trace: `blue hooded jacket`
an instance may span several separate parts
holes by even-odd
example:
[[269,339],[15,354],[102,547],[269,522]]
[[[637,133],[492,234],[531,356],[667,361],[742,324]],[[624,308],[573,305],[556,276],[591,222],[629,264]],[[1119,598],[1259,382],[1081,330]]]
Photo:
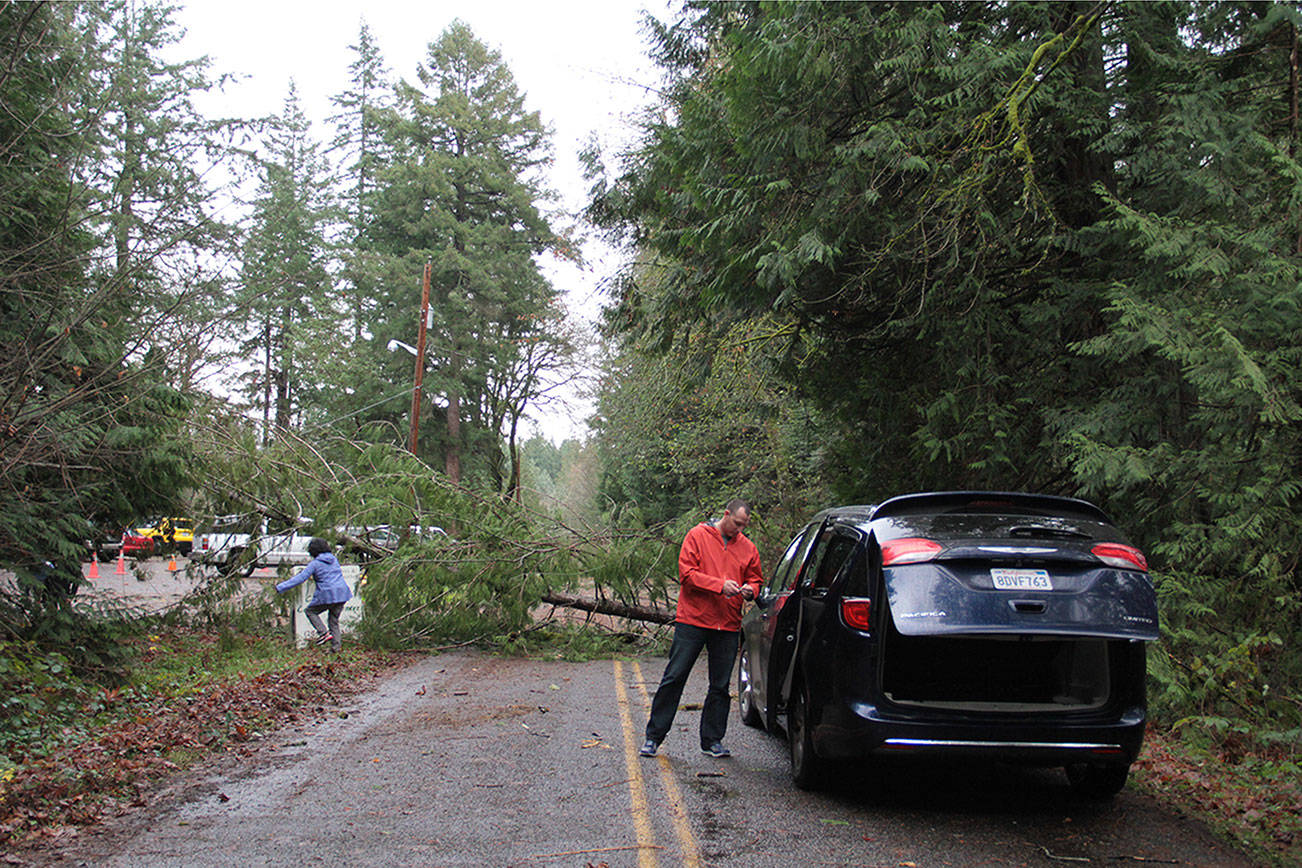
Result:
[[276,585],[277,592],[282,593],[314,577],[316,585],[314,594],[309,604],[313,606],[345,602],[350,599],[353,595],[342,575],[342,570],[335,556],[328,552],[317,556],[301,571],[293,577]]

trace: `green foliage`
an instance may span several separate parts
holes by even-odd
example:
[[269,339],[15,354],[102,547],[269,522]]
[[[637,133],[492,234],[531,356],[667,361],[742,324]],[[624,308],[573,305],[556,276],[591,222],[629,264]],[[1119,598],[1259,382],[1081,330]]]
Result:
[[[635,504],[649,521],[661,522],[692,514],[698,520],[736,495],[751,499],[757,521],[754,531],[772,527],[775,537],[810,513],[827,497],[828,455],[821,419],[799,387],[784,381],[781,368],[788,358],[809,351],[791,320],[771,316],[758,316],[716,326],[698,325],[663,345],[652,332],[626,340],[623,351],[608,362],[595,425],[603,458],[601,494],[610,503]],[[656,291],[647,281],[639,290],[648,298]],[[769,541],[774,549],[785,545],[786,539]]]
[[26,573],[48,559],[71,574],[87,540],[130,519],[132,512],[172,502],[186,478],[187,443],[175,437],[187,405],[170,386],[160,355],[146,351],[141,339],[139,286],[96,268],[95,193],[78,173],[102,158],[97,128],[78,114],[98,87],[91,38],[82,31],[84,9],[78,4],[6,4],[0,5],[0,60],[10,72],[0,79],[0,102],[7,107],[0,122],[0,148],[7,156],[0,173],[0,201],[6,203],[0,225],[0,459],[0,563]]
[[[362,441],[326,439],[311,443],[287,434],[262,447],[246,427],[236,422],[214,430],[203,452],[208,501],[225,513],[258,512],[279,527],[293,527],[310,517],[314,533],[343,539],[362,536],[365,529],[386,526],[400,534],[395,552],[345,552],[345,559],[357,555],[366,567],[362,640],[377,648],[398,648],[474,640],[494,644],[533,627],[533,616],[545,591],[589,593],[626,603],[668,605],[667,584],[675,579],[678,546],[685,528],[641,527],[637,512],[616,510],[601,522],[587,522],[555,510],[536,510],[497,493],[456,486],[404,449]],[[234,614],[223,604],[224,589],[238,584],[215,579],[204,587],[201,612],[212,623],[240,623],[239,619],[269,617],[258,608]]]
[[326,168],[292,84],[281,115],[267,142],[269,154],[261,173],[259,188],[253,204],[253,225],[243,249],[241,306],[246,313],[244,352],[261,365],[246,377],[246,393],[252,405],[262,410],[264,420],[286,429],[301,416],[302,396],[318,385],[311,374],[321,361],[334,355],[336,326],[331,305],[331,280],[327,267],[325,228],[329,205],[325,176]]
[[142,633],[142,624],[127,613],[103,612],[72,604],[23,606],[8,598],[0,599],[0,698],[0,757],[16,757],[36,746],[64,737],[65,727],[78,726],[101,691],[125,684],[136,655],[130,640]]
[[624,603],[667,603],[667,582],[676,576],[677,541],[656,531],[630,529],[629,515],[620,516],[619,527],[570,526],[499,496],[452,487],[416,462],[409,454],[371,446],[359,455],[359,485],[352,493],[364,497],[368,508],[356,516],[365,524],[380,516],[423,518],[406,523],[428,526],[435,520],[449,535],[413,533],[402,539],[395,554],[368,566],[362,593],[366,608],[361,628],[363,640],[377,647],[396,648],[466,641],[498,643],[531,629],[543,593],[582,590]]
[[[789,453],[794,482],[758,477],[757,502],[775,490],[808,490],[814,507],[928,488],[1024,489],[1079,494],[1103,504],[1149,553],[1162,596],[1163,642],[1154,655],[1154,707],[1161,720],[1235,718],[1281,733],[1302,724],[1299,577],[1300,346],[1297,129],[1288,122],[1299,88],[1290,73],[1300,13],[1290,4],[691,4],[677,22],[658,31],[658,55],[668,75],[662,109],[647,116],[640,146],[607,172],[591,157],[595,186],[590,216],[613,235],[636,243],[639,261],[625,278],[607,320],[620,352],[601,396],[605,491],[671,514],[720,490],[749,484],[728,458],[757,420],[788,434],[751,447],[771,460],[792,435],[807,434],[812,448]],[[723,337],[764,317],[787,325],[786,335],[745,359],[764,393],[741,388],[733,405],[701,397],[738,384],[719,354],[746,341]]]
[[84,701],[93,687],[77,676],[68,660],[61,655],[41,650],[34,643],[0,642],[0,698],[0,742],[0,771],[5,764],[2,760],[12,757],[32,744],[41,742],[65,722],[80,712]]
[[517,656],[573,661],[582,661],[632,655],[647,656],[666,656],[669,648],[668,633],[652,634],[606,630],[586,623],[547,623],[540,627],[505,637],[497,647],[499,653]]

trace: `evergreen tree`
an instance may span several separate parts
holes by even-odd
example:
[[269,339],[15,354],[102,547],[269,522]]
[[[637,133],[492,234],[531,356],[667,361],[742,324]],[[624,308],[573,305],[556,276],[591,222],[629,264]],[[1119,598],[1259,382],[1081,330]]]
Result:
[[123,291],[132,294],[134,326],[168,360],[172,382],[190,392],[203,369],[219,361],[228,286],[211,263],[225,261],[232,254],[233,230],[214,217],[214,193],[206,180],[218,165],[231,170],[238,154],[237,141],[249,125],[238,120],[208,120],[194,106],[193,96],[221,85],[208,74],[208,58],[173,62],[164,59],[184,35],[173,21],[175,7],[152,0],[116,0],[102,4],[79,4],[80,26],[84,28],[86,73],[90,77],[91,95],[79,107],[84,127],[93,138],[98,158],[82,160],[77,167],[93,198],[90,214],[108,252],[105,271]]
[[[443,402],[441,425],[423,424],[421,450],[441,452],[449,479],[461,480],[465,456],[467,476],[509,490],[517,473],[501,468],[502,441],[514,459],[514,437],[520,414],[539,391],[537,348],[546,346],[564,353],[564,341],[556,332],[557,294],[541,274],[534,258],[557,242],[538,205],[545,197],[540,173],[550,160],[546,131],[536,113],[524,110],[524,98],[499,54],[479,42],[465,24],[456,21],[432,44],[414,83],[399,84],[396,108],[385,116],[384,132],[391,163],[380,172],[376,209],[364,243],[386,262],[377,315],[370,324],[376,355],[384,357],[392,340],[413,343],[419,314],[419,279],[426,261],[433,265],[429,372],[424,381],[426,393]],[[391,382],[408,382],[410,359],[391,356],[382,364]],[[391,419],[400,404],[388,404]]]
[[337,132],[330,146],[341,166],[343,220],[346,228],[341,287],[347,295],[353,320],[353,340],[362,341],[365,324],[373,311],[368,305],[374,301],[376,281],[370,270],[371,252],[368,248],[366,231],[374,216],[378,174],[386,161],[380,116],[389,107],[392,84],[378,47],[368,26],[362,22],[356,44],[349,47],[355,56],[349,67],[349,86],[331,99],[339,112],[330,118]]
[[[2,3],[0,11],[0,154],[0,209],[0,508],[0,562],[23,576],[48,558],[71,580],[81,580],[77,562],[86,539],[130,517],[130,511],[153,509],[172,502],[186,478],[187,448],[176,435],[186,408],[172,389],[160,384],[161,359],[143,349],[129,316],[134,298],[113,275],[88,269],[96,246],[92,201],[78,174],[99,158],[97,130],[76,110],[96,93],[80,10],[72,4]],[[6,609],[0,613],[0,635],[16,629]]]
[[327,268],[328,252],[324,233],[329,219],[325,166],[292,83],[278,124],[269,136],[261,181],[253,206],[253,225],[245,245],[242,272],[242,308],[248,311],[247,335],[242,349],[260,366],[246,377],[248,398],[262,410],[264,430],[269,435],[272,426],[286,429],[301,421],[305,397],[319,386],[315,373],[318,360],[333,354],[340,333],[339,312],[331,306],[331,279]]

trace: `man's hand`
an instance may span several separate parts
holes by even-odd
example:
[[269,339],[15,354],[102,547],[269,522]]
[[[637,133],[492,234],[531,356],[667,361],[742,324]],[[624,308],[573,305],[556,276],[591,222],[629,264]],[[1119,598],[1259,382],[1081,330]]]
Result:
[[745,600],[753,600],[755,596],[755,590],[749,585],[744,585],[740,587],[740,592]]
[[742,592],[742,588],[736,581],[729,579],[723,581],[722,591],[723,595],[730,597]]

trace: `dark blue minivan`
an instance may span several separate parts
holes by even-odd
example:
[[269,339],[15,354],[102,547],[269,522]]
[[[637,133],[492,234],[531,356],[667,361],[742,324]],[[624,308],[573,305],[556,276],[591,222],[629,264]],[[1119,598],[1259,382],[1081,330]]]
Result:
[[1064,767],[1072,788],[1091,797],[1109,797],[1121,789],[1140,748],[1145,724],[1145,643],[1158,638],[1157,600],[1144,557],[1096,506],[1078,499],[1006,492],[942,492],[904,495],[873,506],[850,506],[822,511],[795,536],[743,623],[738,683],[743,722],[788,734],[793,779],[802,789],[818,786],[836,761],[891,755],[973,756]]

